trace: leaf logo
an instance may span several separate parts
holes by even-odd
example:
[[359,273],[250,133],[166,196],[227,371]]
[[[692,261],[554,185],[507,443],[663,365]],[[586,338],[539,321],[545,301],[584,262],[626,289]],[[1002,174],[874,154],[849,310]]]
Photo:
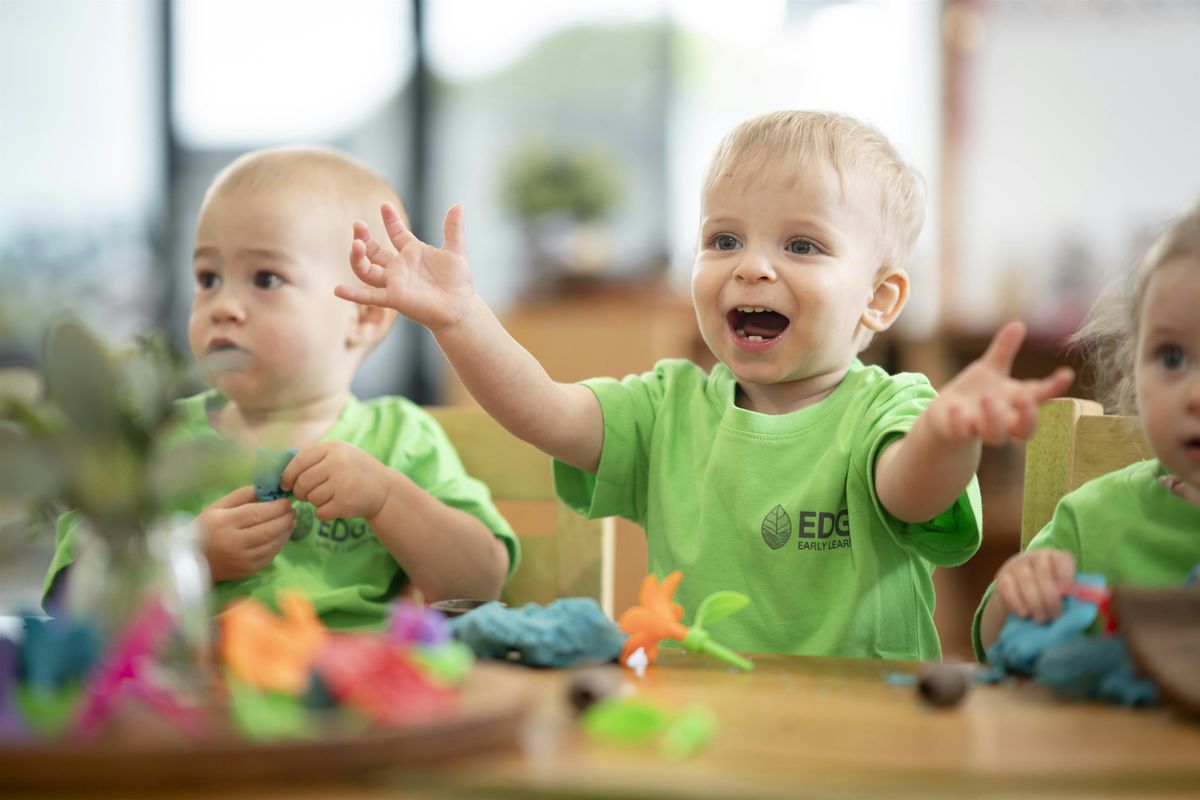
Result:
[[784,546],[790,537],[792,528],[790,518],[781,505],[776,505],[765,517],[761,526],[761,534],[765,543],[773,550],[777,550]]
[[309,536],[320,523],[316,520],[313,506],[308,503],[296,503],[297,513],[297,520],[290,537],[292,541],[299,541],[304,539]]

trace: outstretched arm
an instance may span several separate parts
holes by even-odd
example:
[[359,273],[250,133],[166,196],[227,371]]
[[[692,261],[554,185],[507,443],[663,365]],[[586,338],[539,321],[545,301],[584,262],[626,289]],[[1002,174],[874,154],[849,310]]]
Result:
[[475,292],[465,249],[462,205],[450,207],[444,222],[445,242],[441,249],[423,243],[409,230],[392,204],[384,204],[381,213],[393,250],[374,241],[364,223],[355,223],[350,261],[362,285],[336,287],[337,296],[353,302],[390,308],[429,328],[466,388],[485,410],[513,434],[558,459],[583,470],[596,471],[603,439],[603,421],[599,404],[592,392],[584,386],[554,382],[533,356],[509,335],[491,310]]
[[999,445],[1011,439],[1027,439],[1035,429],[1040,405],[1070,387],[1074,372],[1065,366],[1044,379],[1018,380],[1011,377],[1012,364],[1025,335],[1025,325],[1014,320],[1002,328],[993,339],[986,352],[949,382],[915,423],[909,433],[887,448],[877,460],[875,482],[878,499],[891,515],[909,522],[924,522],[947,510],[970,482],[978,467],[982,444]]

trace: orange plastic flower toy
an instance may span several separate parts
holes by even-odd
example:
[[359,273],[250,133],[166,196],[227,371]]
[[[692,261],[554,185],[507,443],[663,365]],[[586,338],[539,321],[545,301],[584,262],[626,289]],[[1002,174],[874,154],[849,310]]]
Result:
[[718,642],[704,629],[704,625],[731,615],[749,603],[749,598],[739,592],[719,591],[708,596],[700,605],[690,628],[680,622],[684,612],[683,607],[671,599],[684,575],[677,570],[669,574],[660,584],[656,575],[648,574],[643,581],[639,593],[639,603],[624,612],[618,620],[621,629],[630,634],[620,654],[621,663],[625,663],[633,652],[641,647],[650,663],[656,659],[659,642],[665,638],[677,640],[690,652],[704,653],[744,670],[752,670],[752,663]]
[[277,616],[261,603],[251,599],[239,601],[229,606],[220,616],[221,633],[220,646],[222,659],[232,674],[245,683],[260,689],[280,691],[294,696],[309,689],[310,671],[319,650],[327,640],[329,633],[317,616],[311,602],[303,595],[291,592],[280,593],[277,603],[284,617]]

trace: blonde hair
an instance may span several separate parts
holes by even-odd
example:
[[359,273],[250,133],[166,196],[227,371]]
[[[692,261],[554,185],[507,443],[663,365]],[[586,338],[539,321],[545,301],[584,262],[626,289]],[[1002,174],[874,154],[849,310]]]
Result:
[[920,174],[903,159],[883,134],[871,125],[844,114],[810,111],[780,111],[762,115],[743,122],[723,139],[711,161],[704,185],[705,192],[722,180],[733,178],[756,180],[771,172],[788,169],[798,172],[817,159],[825,159],[838,175],[844,196],[849,183],[860,181],[877,192],[878,234],[882,268],[905,268],[924,221],[924,185]]
[[343,152],[329,147],[305,145],[269,148],[252,151],[234,160],[215,177],[204,197],[205,206],[217,193],[247,191],[285,186],[341,206],[347,219],[332,223],[345,225],[347,238],[350,234],[349,220],[362,219],[371,227],[373,235],[380,236],[379,207],[385,201],[395,205],[407,224],[407,212],[397,193],[390,183],[372,168]]
[[1180,256],[1200,258],[1200,203],[1188,212],[1170,222],[1160,236],[1139,260],[1131,272],[1111,283],[1090,310],[1082,326],[1068,341],[1069,345],[1080,349],[1094,369],[1095,393],[1109,413],[1137,414],[1135,367],[1143,303],[1149,282],[1159,267],[1168,261]]

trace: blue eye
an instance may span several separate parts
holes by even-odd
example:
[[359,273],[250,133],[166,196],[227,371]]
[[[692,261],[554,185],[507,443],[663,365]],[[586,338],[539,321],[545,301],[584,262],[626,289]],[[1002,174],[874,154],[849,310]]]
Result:
[[811,241],[803,239],[796,239],[788,243],[786,249],[791,253],[801,255],[814,255],[820,252],[819,248]]
[[208,271],[201,271],[196,273],[195,278],[197,285],[202,289],[209,289],[214,288],[220,283],[220,278],[214,272]]
[[713,238],[712,243],[715,249],[722,251],[728,251],[737,249],[739,244],[736,238],[728,234],[719,234]]
[[1182,348],[1175,345],[1164,345],[1159,348],[1156,354],[1156,357],[1160,364],[1168,370],[1175,370],[1180,368],[1185,364],[1186,358]]
[[270,289],[275,288],[283,284],[282,278],[275,273],[263,270],[255,273],[254,278],[254,283],[255,287],[263,289]]

